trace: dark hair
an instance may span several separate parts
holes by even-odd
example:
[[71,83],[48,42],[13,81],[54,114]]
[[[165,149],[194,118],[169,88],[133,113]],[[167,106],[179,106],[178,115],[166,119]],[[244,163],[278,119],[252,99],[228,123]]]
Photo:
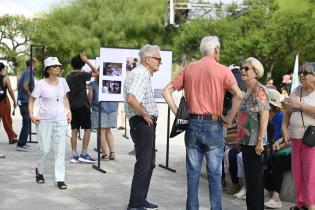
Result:
[[273,111],[277,112],[281,111],[281,108],[278,107],[273,105],[274,104],[269,104],[272,110],[275,110]]
[[51,66],[48,66],[44,69],[43,74],[44,78],[48,78],[49,76],[48,70],[50,67]]
[[82,60],[79,54],[75,56],[71,59],[71,65],[73,69],[81,69],[85,64]]
[[27,67],[31,67],[32,63],[35,63],[35,59],[31,58],[33,59],[29,58],[30,59],[26,60],[26,65]]
[[2,71],[5,67],[5,66],[1,61],[0,63],[0,71]]

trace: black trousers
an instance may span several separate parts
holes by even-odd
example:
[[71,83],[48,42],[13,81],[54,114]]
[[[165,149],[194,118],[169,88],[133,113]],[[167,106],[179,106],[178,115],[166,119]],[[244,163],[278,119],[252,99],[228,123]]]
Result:
[[146,200],[150,184],[152,173],[155,166],[155,141],[156,121],[154,121],[153,125],[150,127],[143,118],[139,116],[131,117],[129,121],[130,127],[130,133],[133,141],[135,145],[136,157],[136,162],[134,168],[134,173],[132,181],[130,197],[129,203],[129,207],[144,207]]
[[283,174],[286,170],[287,171],[291,170],[291,153],[290,155],[277,157],[274,157],[272,161],[272,167],[271,171],[265,171],[264,174],[264,185],[267,190],[271,191],[275,191],[280,194],[281,190],[281,187],[283,179]]
[[242,149],[243,162],[244,166],[245,177],[246,185],[247,185],[246,200],[247,210],[264,210],[264,193],[263,172],[262,155],[257,155],[255,151],[255,146],[242,145],[241,149]]
[[229,162],[229,171],[231,178],[233,184],[235,184],[239,183],[239,179],[237,175],[238,174],[237,161],[237,155],[240,151],[235,147],[233,147],[229,150],[228,154]]

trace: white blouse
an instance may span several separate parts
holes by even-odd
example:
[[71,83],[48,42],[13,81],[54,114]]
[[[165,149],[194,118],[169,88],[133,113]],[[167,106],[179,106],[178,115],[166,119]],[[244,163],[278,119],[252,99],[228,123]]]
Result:
[[[302,112],[304,121],[305,129],[304,129],[302,121],[300,109],[295,109],[297,110],[292,110],[291,118],[290,119],[290,123],[289,127],[290,137],[296,139],[302,139],[304,132],[307,127],[311,125],[315,125],[315,118],[309,115],[304,112]],[[315,106],[315,91],[313,91],[313,92],[306,96],[302,96],[301,101],[305,104],[313,106]],[[300,101],[300,95],[302,86],[300,84],[290,95],[292,98]]]

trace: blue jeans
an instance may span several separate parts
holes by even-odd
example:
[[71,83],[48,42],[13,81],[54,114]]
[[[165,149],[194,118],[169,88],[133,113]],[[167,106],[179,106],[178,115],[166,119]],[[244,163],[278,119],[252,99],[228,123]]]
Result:
[[21,115],[23,120],[22,121],[22,128],[19,137],[18,141],[17,146],[22,146],[26,145],[27,139],[28,139],[28,135],[30,131],[30,127],[31,125],[30,121],[28,108],[28,104],[22,104],[19,106]]
[[206,168],[208,180],[209,196],[211,206],[211,210],[222,210],[222,202],[221,204],[222,190],[221,184],[222,166],[223,151],[224,143],[223,128],[221,122],[206,120],[195,120],[190,119],[188,125],[185,135],[186,155],[187,188],[187,195],[186,210],[199,210],[198,191],[199,183],[201,172],[202,162],[204,155],[206,160]]

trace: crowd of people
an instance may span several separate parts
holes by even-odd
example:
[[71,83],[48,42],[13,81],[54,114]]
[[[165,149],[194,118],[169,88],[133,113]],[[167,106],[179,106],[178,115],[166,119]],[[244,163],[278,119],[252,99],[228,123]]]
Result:
[[[247,210],[261,210],[265,208],[282,208],[281,198],[281,188],[284,172],[292,170],[294,181],[296,205],[289,210],[309,209],[315,210],[315,194],[311,192],[315,185],[315,148],[304,144],[302,140],[306,128],[315,124],[315,63],[304,63],[298,72],[300,84],[290,94],[282,88],[278,91],[271,77],[264,86],[259,80],[264,76],[264,66],[257,58],[249,57],[243,61],[241,68],[233,64],[228,68],[220,63],[221,49],[219,37],[206,35],[200,42],[201,59],[188,64],[179,73],[163,90],[163,97],[175,115],[178,109],[173,97],[174,91],[184,91],[189,117],[185,136],[187,187],[186,210],[199,210],[198,190],[203,158],[205,160],[211,210],[222,210],[222,192],[224,185],[224,168],[228,169],[232,183],[229,193],[233,193],[235,198],[246,199]],[[71,144],[72,154],[70,162],[96,163],[88,153],[91,129],[100,129],[102,160],[115,160],[115,149],[111,128],[115,128],[117,123],[117,102],[99,103],[99,73],[82,52],[72,58],[71,63],[73,69],[66,79],[60,77],[62,66],[57,57],[47,57],[44,62],[43,78],[35,84],[34,77],[35,60],[30,59],[26,62],[27,68],[22,75],[18,85],[18,95],[16,103],[9,79],[4,73],[5,66],[0,62],[0,113],[10,144],[17,143],[17,151],[30,151],[27,141],[32,121],[36,125],[40,154],[35,171],[36,183],[44,184],[45,162],[50,151],[50,146],[54,144],[55,162],[55,181],[59,189],[68,189],[65,180],[65,143],[67,136],[71,136]],[[155,144],[158,110],[154,97],[150,78],[158,71],[162,63],[159,46],[146,44],[139,51],[140,63],[127,74],[123,87],[125,112],[129,122],[131,138],[134,143],[135,162],[127,210],[158,209],[158,205],[147,200],[151,180],[155,166]],[[21,132],[18,139],[12,127],[10,102],[6,94],[7,89],[15,106],[19,106],[23,122]],[[81,154],[77,153],[77,137],[80,128],[84,129]],[[85,72],[81,69],[85,64],[89,65],[93,72]],[[38,100],[39,108],[38,114],[34,114],[34,102]],[[88,84],[88,92],[86,84],[94,76],[96,80]],[[71,132],[69,135],[68,128],[71,124]],[[265,203],[265,196],[269,197]]]

